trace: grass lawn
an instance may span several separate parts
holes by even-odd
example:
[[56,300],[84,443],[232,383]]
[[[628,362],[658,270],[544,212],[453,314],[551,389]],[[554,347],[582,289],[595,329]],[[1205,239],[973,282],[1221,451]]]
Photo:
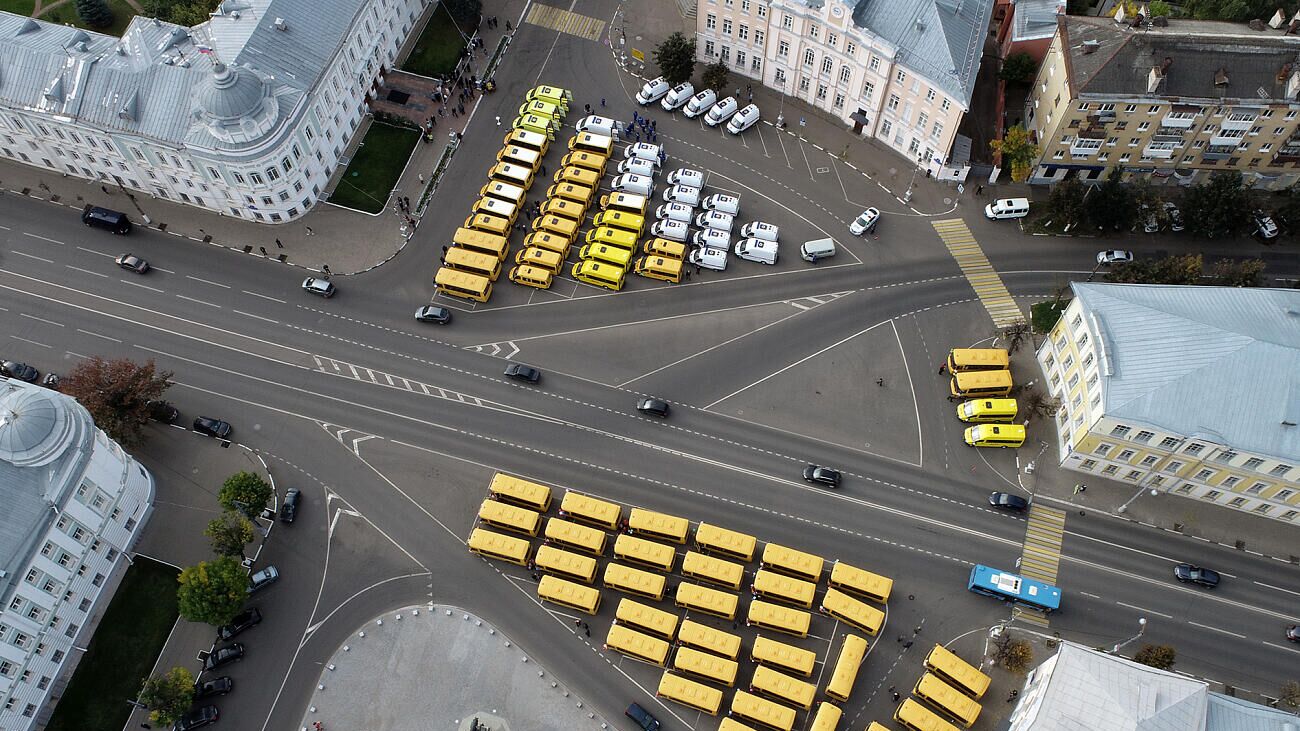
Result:
[[[39,19],[54,23],[65,24],[70,23],[78,27],[97,32],[120,37],[135,14],[135,10],[124,0],[108,0],[108,4],[114,15],[114,23],[108,27],[101,29],[90,28],[82,23],[77,13],[75,0],[69,0],[43,13]],[[6,6],[20,0],[0,0]],[[31,12],[31,3],[27,2],[28,8],[27,15]]]
[[0,0],[0,10],[1,10],[24,16],[30,16],[34,9],[35,4],[33,0]]
[[432,77],[453,72],[466,43],[448,13],[444,10],[445,6],[440,3],[421,34],[401,69],[416,74]]
[[47,727],[47,731],[83,731],[87,729],[122,729],[132,709],[125,701],[134,698],[153,667],[178,616],[176,595],[178,570],[146,558],[137,558],[124,577]]
[[1031,306],[1031,319],[1033,331],[1039,333],[1048,333],[1055,325],[1071,300],[1067,299],[1058,302],[1048,301],[1035,304]]
[[377,123],[372,123],[363,141],[329,199],[331,203],[371,213],[378,213],[382,210],[412,152],[420,137],[418,130]]

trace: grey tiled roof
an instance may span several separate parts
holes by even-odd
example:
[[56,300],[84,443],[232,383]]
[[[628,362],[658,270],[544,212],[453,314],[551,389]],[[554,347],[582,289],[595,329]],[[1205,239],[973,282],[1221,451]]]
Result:
[[900,49],[901,62],[922,74],[963,104],[969,105],[993,8],[993,0],[857,0],[853,13],[854,23],[879,35]]
[[1053,37],[1057,28],[1057,13],[1065,14],[1066,0],[1017,0],[1014,5],[1012,40],[1030,40]]
[[1300,381],[1300,290],[1218,287],[1076,283],[1072,286],[1086,313],[1094,314],[1105,346],[1103,413],[1118,420],[1133,419],[1185,435],[1200,435],[1242,451],[1270,455],[1294,464],[1300,457]]

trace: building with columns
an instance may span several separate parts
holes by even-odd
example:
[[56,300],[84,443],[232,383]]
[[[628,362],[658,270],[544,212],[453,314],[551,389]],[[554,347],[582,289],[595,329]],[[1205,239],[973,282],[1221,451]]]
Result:
[[6,506],[0,525],[0,730],[21,731],[43,727],[86,648],[127,567],[128,557],[152,512],[155,492],[152,475],[94,424],[89,413],[72,398],[49,389],[11,379],[0,379],[0,501]]
[[298,219],[316,204],[362,119],[377,79],[390,65],[429,0],[223,0],[205,23],[189,29],[141,17],[134,17],[121,39],[0,11],[0,154],[18,162],[270,225]]
[[[697,0],[697,57],[704,63],[722,62],[744,83],[754,81],[778,91],[785,95],[831,114],[863,138],[873,138],[907,158],[913,164],[938,172],[951,161],[957,130],[970,105],[995,0]],[[763,116],[772,120],[784,110],[763,109]]]

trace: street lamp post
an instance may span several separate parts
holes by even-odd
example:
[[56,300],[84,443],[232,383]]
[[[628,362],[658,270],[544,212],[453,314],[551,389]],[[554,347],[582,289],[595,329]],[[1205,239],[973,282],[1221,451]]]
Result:
[[1139,626],[1139,630],[1137,634],[1126,640],[1115,645],[1112,650],[1113,653],[1118,653],[1121,648],[1140,638],[1144,633],[1147,622],[1146,618],[1138,618]]
[[786,81],[784,77],[780,83],[781,95],[778,115],[776,125],[778,129],[782,128],[784,120],[783,115],[783,109],[785,97]]

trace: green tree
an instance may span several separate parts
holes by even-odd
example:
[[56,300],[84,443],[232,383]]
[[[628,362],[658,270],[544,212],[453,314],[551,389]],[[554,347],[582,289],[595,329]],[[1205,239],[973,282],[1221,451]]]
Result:
[[205,623],[218,626],[228,623],[242,608],[247,599],[248,577],[238,558],[223,556],[209,562],[201,562],[182,571],[178,578],[178,607],[180,615],[189,621]]
[[225,510],[221,517],[210,521],[204,533],[209,539],[215,553],[220,556],[242,557],[244,548],[254,539],[254,526],[248,518],[237,512],[230,510]]
[[1012,638],[1009,633],[1005,632],[994,641],[995,653],[994,660],[1009,671],[1018,674],[1025,672],[1033,662],[1033,656],[1032,647],[1028,641]]
[[1148,645],[1143,646],[1133,657],[1134,661],[1151,667],[1163,670],[1171,670],[1175,664],[1176,652],[1172,646],[1166,645]]
[[1077,178],[1070,177],[1058,183],[1052,189],[1047,203],[1048,215],[1054,225],[1059,226],[1062,230],[1067,231],[1084,225],[1086,213],[1085,204],[1087,190]]
[[1266,21],[1271,17],[1277,6],[1276,0],[1186,0],[1184,7],[1185,14],[1200,20],[1218,20],[1242,22],[1258,18]]
[[1185,194],[1183,208],[1187,230],[1192,233],[1209,238],[1231,237],[1241,231],[1245,224],[1250,207],[1249,197],[1239,172],[1220,171],[1213,174],[1208,182],[1193,187]]
[[1039,154],[1039,147],[1030,141],[1028,132],[1022,124],[1006,130],[1002,139],[989,142],[992,151],[1002,155],[1002,167],[1010,167],[1012,180],[1016,182],[1024,182],[1029,176],[1031,164],[1036,160]]
[[1168,17],[1172,15],[1173,11],[1172,6],[1164,0],[1153,0],[1148,6],[1150,14],[1152,18],[1159,17]]
[[726,65],[720,62],[707,65],[703,70],[701,79],[703,87],[715,90],[721,96],[728,84],[729,80],[729,70]]
[[1030,54],[1022,52],[1012,54],[1005,59],[997,76],[1009,84],[1018,85],[1024,85],[1032,82],[1038,69],[1038,65]]
[[1135,213],[1128,186],[1123,181],[1123,168],[1117,166],[1111,170],[1105,181],[1094,189],[1088,199],[1087,210],[1087,219],[1100,230],[1124,230],[1131,226]]
[[1277,214],[1276,218],[1280,218],[1277,223],[1285,228],[1300,224],[1300,185],[1293,185],[1280,195],[1281,199],[1278,203],[1276,210]]
[[209,21],[213,8],[211,3],[200,0],[198,2],[178,3],[171,10],[171,22],[181,26],[190,27]]
[[114,21],[114,14],[107,4],[106,0],[76,0],[75,7],[79,18],[86,24],[92,28],[101,29],[110,26]]
[[1300,682],[1293,681],[1286,681],[1281,687],[1278,701],[1278,705],[1284,708],[1293,710],[1300,707]]
[[161,675],[153,675],[144,682],[137,701],[150,708],[149,718],[155,724],[169,726],[191,708],[195,693],[195,678],[187,668],[178,666]]
[[218,503],[228,511],[236,511],[248,516],[256,516],[267,506],[273,494],[273,490],[270,484],[257,474],[245,471],[234,474],[226,479],[218,495]]
[[1189,254],[1152,259],[1142,259],[1120,264],[1113,265],[1106,276],[1106,282],[1117,283],[1163,284],[1172,285],[1194,285],[1203,283],[1201,277],[1203,264],[1201,256]]
[[1260,278],[1266,266],[1262,259],[1251,259],[1240,261],[1222,259],[1215,262],[1209,271],[1210,281],[1205,283],[1219,286],[1246,287],[1259,286]]
[[126,359],[105,359],[97,355],[79,362],[61,381],[60,390],[78,400],[90,413],[96,425],[125,447],[138,446],[143,440],[143,427],[149,419],[147,401],[158,399],[171,384],[172,372],[156,370],[153,360],[140,364]]
[[693,76],[695,62],[696,42],[694,38],[688,39],[680,32],[674,32],[658,45],[654,52],[654,59],[660,70],[660,73],[670,85],[675,86],[688,80]]

